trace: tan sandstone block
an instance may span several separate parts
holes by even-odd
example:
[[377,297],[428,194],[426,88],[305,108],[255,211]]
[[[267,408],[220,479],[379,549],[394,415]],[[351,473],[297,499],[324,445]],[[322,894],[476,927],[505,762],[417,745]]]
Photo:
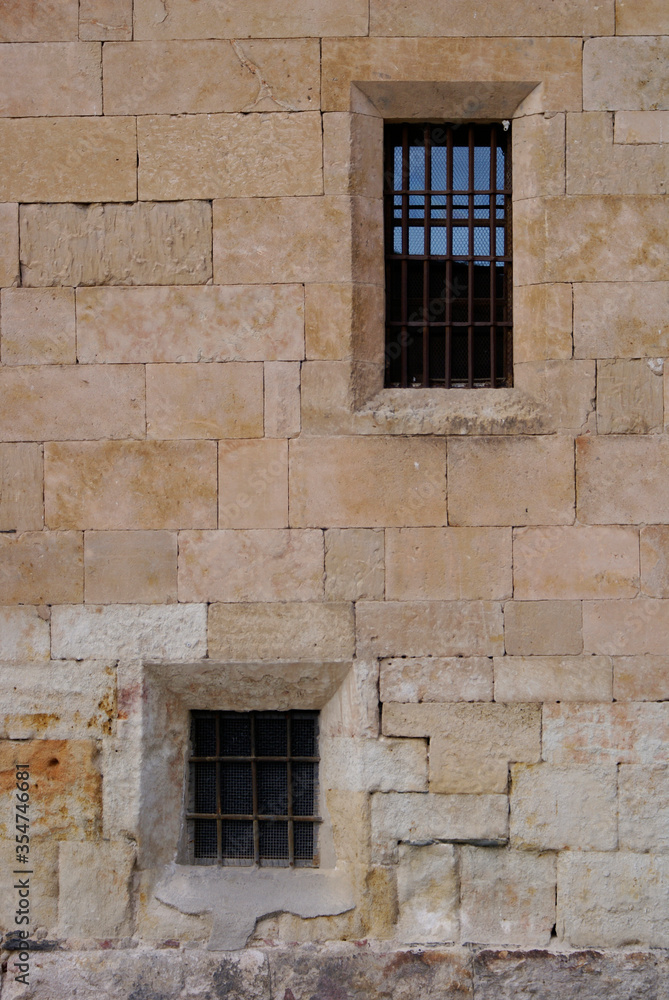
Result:
[[669,526],[652,526],[641,527],[640,547],[642,592],[649,597],[662,598],[669,598]]
[[311,530],[266,530],[236,530],[181,532],[179,536],[179,600],[186,602],[243,602],[306,601],[323,599],[323,532]]
[[578,514],[580,521],[593,524],[614,524],[669,523],[669,443],[663,437],[611,436],[578,438],[576,444],[577,466]]
[[514,595],[520,599],[543,600],[579,600],[597,598],[617,598],[634,597],[639,591],[639,546],[637,529],[617,526],[564,526],[560,527],[528,527],[514,532]]
[[135,41],[131,43],[104,46],[104,97],[106,114],[208,114],[226,112],[306,111],[318,108],[320,91],[319,46],[317,39],[254,40]]
[[99,45],[92,42],[86,43],[49,42],[25,43],[3,45],[0,67],[0,116],[7,117],[98,115],[102,114],[102,92],[100,74],[101,51]]
[[205,202],[188,201],[168,204],[155,203],[76,205],[40,205],[22,206],[20,216],[22,278],[25,285],[116,285],[204,284],[212,277],[211,244],[211,206]]
[[664,655],[636,655],[625,657],[613,657],[614,682],[613,687],[615,701],[669,701],[669,658]]
[[60,41],[76,41],[78,37],[78,0],[5,0],[0,11],[0,42]]
[[297,436],[300,431],[300,383],[301,365],[296,362],[266,362],[264,366],[264,433],[266,437],[287,438]]
[[574,345],[576,357],[603,358],[653,358],[666,356],[669,339],[669,281],[634,282],[582,282],[574,286]]
[[555,921],[556,865],[555,856],[550,854],[534,855],[502,848],[470,847],[461,848],[461,941],[466,942],[505,945],[548,946]]
[[[130,899],[130,882],[137,846],[126,841],[91,843],[64,843],[59,846],[59,932],[64,937],[87,938],[117,938],[126,936],[131,932],[132,922]],[[99,905],[104,898],[104,906]]]
[[546,704],[543,708],[542,742],[544,759],[554,764],[614,764],[618,763],[647,764],[666,763],[669,758],[667,742],[669,735],[669,704],[632,703],[627,702],[604,705]]
[[[90,658],[97,660],[107,656],[126,661],[141,660],[152,662],[163,660],[193,662],[207,655],[206,627],[207,609],[205,605],[189,604],[173,604],[85,605],[60,605],[52,609],[52,656],[59,658]],[[125,692],[126,706],[133,693]]]
[[664,110],[669,108],[669,94],[666,88],[666,67],[669,56],[669,38],[662,38],[656,27],[649,37],[641,38],[592,38],[585,41],[583,55],[583,110]]
[[[20,875],[14,874],[17,870],[15,833],[0,840],[0,930],[10,938],[19,930],[29,931],[32,941],[38,928],[47,932],[50,936],[56,933],[58,892],[58,843],[48,836],[30,838],[33,856],[40,859],[39,868],[33,868],[29,883],[30,895],[30,916],[32,927],[19,927],[15,922],[18,898],[17,886]],[[12,952],[8,960],[9,975],[19,974],[19,952]]]
[[[232,198],[214,203],[214,258],[215,280],[216,284],[307,282],[346,282],[351,280],[350,221],[350,198],[327,196],[318,198]],[[291,160],[287,166],[293,169]]]
[[612,667],[610,658],[606,656],[506,656],[494,658],[495,701],[501,703],[524,702],[604,702],[612,700]]
[[615,767],[554,766],[541,763],[534,765],[515,764],[511,768],[512,782],[510,800],[510,840],[513,847],[528,850],[615,850],[617,846],[617,771]]
[[0,197],[3,201],[68,202],[133,201],[136,197],[137,150],[134,118],[127,117],[65,118],[32,118],[0,120]]
[[624,144],[648,144],[663,143],[669,141],[669,111],[634,111],[628,112],[623,111],[615,113],[614,134],[614,142]]
[[384,596],[384,560],[385,540],[383,530],[359,528],[344,529],[332,528],[325,531],[325,599],[335,601],[382,600]]
[[305,322],[306,356],[309,360],[327,360],[352,359],[378,363],[381,357],[378,319],[384,308],[384,290],[380,285],[340,284],[308,284],[305,288]]
[[450,439],[448,445],[449,523],[459,525],[517,525],[555,523],[564,524],[573,522],[574,489],[573,478],[573,444],[564,437],[539,437]]
[[304,354],[304,292],[299,285],[251,286],[150,288],[99,288],[77,289],[78,354],[80,362],[169,362],[289,360],[302,358]]
[[550,0],[541,0],[531,5],[510,6],[502,0],[493,0],[483,7],[474,9],[464,0],[453,0],[446,4],[437,0],[422,0],[418,3],[409,3],[405,0],[371,0],[370,13],[370,35],[449,36],[543,36],[605,35],[614,33],[614,10],[613,0],[594,5],[584,0],[571,0],[556,7]]
[[666,174],[669,167],[669,148],[662,146],[646,146],[640,147],[614,144],[613,113],[592,113],[568,114],[567,137],[567,193],[577,195],[591,194],[628,195],[666,194],[667,187]]
[[19,242],[18,219],[18,204],[0,203],[0,287],[10,286],[19,283]]
[[389,600],[499,600],[512,596],[511,560],[511,530],[507,528],[400,528],[386,530],[386,595]]
[[250,603],[246,604],[212,604],[209,610],[209,622],[208,635],[210,656],[242,661],[252,660],[351,659],[354,647],[353,607],[347,603],[334,603],[266,604]]
[[596,392],[596,375],[594,362],[567,360],[550,360],[546,361],[514,364],[514,385],[538,401],[545,415],[545,421],[551,429],[573,433],[583,433],[594,427],[594,415]]
[[619,769],[618,777],[619,795],[619,826],[620,848],[635,851],[669,851],[669,766],[643,767],[623,764]]
[[288,447],[286,441],[277,439],[265,439],[256,441],[221,441],[219,445],[219,465],[218,488],[219,507],[218,524],[219,528],[284,528],[288,526]]
[[161,439],[235,438],[261,437],[263,432],[263,366],[258,363],[232,363],[147,365],[146,370],[146,397],[147,437]]
[[369,115],[337,112],[323,115],[323,144],[324,188],[326,194],[351,194],[374,198],[383,198],[383,164],[380,152],[383,146],[383,118]]
[[513,165],[514,175],[513,200],[517,201],[527,198],[558,196],[565,194],[565,114],[535,114],[515,119],[513,126]]
[[492,660],[487,657],[425,657],[408,659],[404,658],[382,660],[380,666],[380,701],[385,702],[428,702],[491,701],[493,696]]
[[506,603],[504,609],[505,648],[507,654],[524,656],[529,655],[580,654],[583,648],[581,603],[577,601],[556,600],[524,601],[513,600]]
[[83,40],[124,41],[132,39],[133,21],[132,0],[80,0],[79,7],[79,38]]
[[419,846],[399,844],[398,889],[399,912],[397,923],[397,935],[399,940],[407,943],[456,941],[458,936],[459,891],[457,861],[454,845],[438,844]]
[[49,623],[43,616],[43,609],[28,607],[0,607],[0,661],[48,661],[50,654],[50,630]]
[[172,200],[187,198],[232,198],[317,195],[322,193],[322,148],[320,115],[316,113],[298,113],[147,116],[138,118],[139,194],[141,199]]
[[2,411],[0,415],[0,439],[25,441],[98,439],[103,438],[138,438],[144,436],[145,427],[144,406],[144,369],[140,366],[47,365],[0,368],[0,394],[2,398]]
[[44,604],[75,603],[83,600],[83,538],[80,532],[59,531],[55,532],[24,532],[20,534],[4,534],[0,536],[0,549],[2,556],[0,563],[0,604]]
[[669,625],[669,601],[646,598],[634,600],[610,601],[586,601],[583,606],[584,649],[589,652],[613,655],[665,654],[667,629]]
[[622,360],[611,359],[597,361],[597,429],[599,434],[646,434],[662,429],[664,417],[662,369],[655,362],[644,359]]
[[106,442],[50,443],[45,446],[45,504],[47,525],[60,528],[137,529],[204,528],[216,526],[216,443],[211,441],[161,442]]
[[635,0],[616,0],[616,35],[651,35],[659,33],[669,33],[669,16],[664,0],[644,0],[643,4]]
[[442,439],[412,440],[388,437],[324,439],[299,439],[290,443],[290,463],[291,524],[295,526],[378,527],[393,525],[445,524],[445,447]]
[[42,449],[39,444],[21,443],[0,444],[0,531],[13,531],[40,530],[43,525],[43,470]]
[[487,656],[503,653],[503,627],[501,606],[496,602],[359,602],[356,608],[359,647],[378,656]]
[[86,531],[84,538],[85,601],[94,604],[120,603],[157,604],[176,602],[177,597],[177,535],[163,531]]
[[0,346],[3,365],[74,364],[76,360],[76,344],[74,290],[65,288],[34,289],[22,288],[4,289],[0,295]]
[[531,285],[519,287],[514,290],[514,330],[513,335],[514,359],[516,363],[535,361],[569,359],[572,354],[572,290],[569,284]]
[[230,1],[204,0],[195,7],[187,0],[175,0],[167,13],[159,0],[135,0],[135,34],[137,38],[258,38],[267,37],[272,38],[364,35],[368,29],[368,0],[343,0],[335,5],[322,0],[312,0],[298,7],[291,7],[274,0],[250,0],[242,6]]

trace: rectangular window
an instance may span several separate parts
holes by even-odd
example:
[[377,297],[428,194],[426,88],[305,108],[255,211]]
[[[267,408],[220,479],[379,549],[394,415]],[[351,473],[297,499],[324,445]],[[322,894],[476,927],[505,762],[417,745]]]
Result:
[[384,197],[386,264],[386,387],[495,387],[511,385],[511,147],[508,123],[446,125],[406,123],[385,126],[385,186]]
[[193,711],[191,715],[191,755],[189,761],[189,806],[187,814],[190,858],[193,863],[206,864],[316,867],[318,863],[317,849],[318,733],[318,714],[312,711],[266,712]]

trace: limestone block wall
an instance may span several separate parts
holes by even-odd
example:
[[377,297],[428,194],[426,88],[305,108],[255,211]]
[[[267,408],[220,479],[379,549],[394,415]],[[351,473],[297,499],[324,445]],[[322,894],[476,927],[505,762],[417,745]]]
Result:
[[[482,5],[440,0],[7,0],[0,9],[0,909],[2,998],[92,996],[187,996],[278,997],[377,996],[467,997],[544,996],[576,997],[587,972],[605,997],[659,996],[668,973],[657,949],[669,948],[669,435],[669,200],[669,8],[659,0],[492,0]],[[474,120],[511,119],[513,147],[514,387],[494,390],[383,389],[383,120]],[[180,846],[189,709],[318,708],[321,712],[323,866],[301,895],[290,871],[259,892],[258,872],[191,871]],[[14,774],[19,762],[31,771],[32,986],[15,982]]]

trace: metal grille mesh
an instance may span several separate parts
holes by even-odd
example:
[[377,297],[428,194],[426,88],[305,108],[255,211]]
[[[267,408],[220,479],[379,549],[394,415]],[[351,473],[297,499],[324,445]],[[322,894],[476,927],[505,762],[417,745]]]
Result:
[[316,827],[321,819],[317,816],[318,742],[318,718],[315,712],[256,712],[244,713],[199,711],[191,714],[191,755],[189,763],[189,810],[187,815],[191,861],[202,864],[292,866],[314,866],[318,865]]

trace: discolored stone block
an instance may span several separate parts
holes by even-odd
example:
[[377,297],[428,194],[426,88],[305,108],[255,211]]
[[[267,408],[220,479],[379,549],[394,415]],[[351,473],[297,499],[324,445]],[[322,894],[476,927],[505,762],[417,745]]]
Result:
[[233,605],[212,604],[209,611],[209,655],[232,660],[246,661],[251,660],[349,659],[353,655],[354,641],[353,606],[344,603],[294,604],[269,604],[250,603]]
[[384,560],[385,538],[383,530],[356,528],[344,529],[332,528],[325,531],[325,592],[327,600],[381,600],[384,595]]
[[503,703],[518,702],[590,702],[612,701],[612,668],[610,658],[605,656],[510,656],[494,658],[495,701]]
[[549,360],[568,359],[572,357],[572,290],[570,284],[544,284],[523,286],[514,289],[514,325],[513,336],[514,360],[518,363]]
[[[33,927],[33,935],[38,927],[48,934],[49,938],[55,937],[57,925],[58,879],[58,841],[48,836],[32,837],[33,856],[40,858],[39,869],[34,868],[29,880],[30,916]],[[17,888],[21,876],[17,871],[15,835],[12,830],[10,837],[0,840],[0,931],[4,936],[5,947],[13,945],[20,947],[21,943],[15,936],[17,931],[31,929],[16,925],[17,905],[19,900]],[[21,975],[19,955],[19,950],[9,953],[7,963],[9,976]]]
[[279,38],[333,35],[337,36],[362,35],[368,32],[368,0],[342,0],[335,6],[322,0],[314,0],[305,6],[287,7],[274,0],[269,6],[261,0],[251,0],[241,8],[232,3],[221,4],[213,0],[205,0],[194,9],[188,0],[179,0],[171,6],[167,14],[158,0],[137,0],[135,7],[136,38]]
[[39,530],[43,525],[43,470],[42,449],[39,444],[11,443],[0,445],[0,531],[16,531]]
[[65,288],[41,289],[13,288],[3,290],[0,296],[0,347],[3,365],[72,364],[76,363],[76,341],[74,295],[73,290]]
[[556,601],[514,601],[506,602],[504,609],[505,650],[507,654],[524,656],[529,655],[579,654],[583,649],[582,630],[582,615],[580,602],[560,600]]
[[78,0],[6,0],[0,12],[0,42],[76,41],[78,37]]
[[322,758],[319,770],[319,783],[322,788],[352,793],[393,792],[427,792],[427,744],[420,740],[401,740],[340,737],[322,737],[319,741],[320,753]]
[[459,927],[458,915],[459,907],[459,891],[456,854],[454,846],[446,844],[434,844],[423,846],[399,844],[398,889],[399,914],[397,924],[397,937],[406,943],[429,942],[445,942],[457,940]]
[[666,317],[669,310],[669,281],[636,282],[615,282],[587,282],[574,285],[574,348],[576,357],[603,358],[655,358],[664,356],[669,335],[669,322]]
[[218,526],[223,529],[288,528],[288,448],[286,440],[264,439],[256,441],[223,441],[219,442],[218,503]]
[[613,657],[614,684],[613,689],[615,701],[669,701],[669,659],[664,655],[634,655],[628,656]]
[[597,428],[599,434],[644,434],[662,430],[664,416],[662,371],[657,371],[654,361],[640,360],[600,360],[597,364]]
[[659,525],[649,525],[641,528],[640,541],[642,592],[648,596],[658,598],[669,598],[669,526]]
[[667,471],[669,467],[669,443],[662,437],[612,436],[578,438],[576,444],[577,466],[578,514],[580,521],[592,524],[660,524],[669,522],[669,495]]
[[133,20],[132,0],[80,0],[79,7],[79,38],[83,40],[124,41],[132,38]]
[[0,287],[18,284],[19,280],[19,240],[18,217],[18,204],[0,203]]
[[[0,671],[0,737],[22,741],[52,739],[69,741],[75,739],[96,740],[111,733],[116,721],[116,663],[104,658],[104,652],[101,658],[93,661],[65,661],[53,659],[48,663],[25,661],[4,662]],[[89,802],[99,818],[98,800],[89,790]],[[49,828],[45,820],[44,833]],[[82,835],[75,833],[78,840]]]
[[380,701],[385,702],[412,702],[492,701],[493,692],[492,660],[487,657],[426,657],[422,658],[383,659],[380,665]]
[[619,795],[619,828],[620,848],[624,850],[659,852],[669,851],[669,767],[665,766],[646,767],[623,765],[619,769],[618,779]]
[[[136,852],[136,846],[125,841],[90,844],[64,842],[59,847],[59,932],[64,936],[84,938],[117,938],[127,936],[132,926],[130,895],[130,880]],[[104,898],[104,906],[100,906],[100,898]]]
[[243,364],[231,362],[207,364],[170,364],[148,365],[146,369],[146,401],[147,437],[157,439],[243,438],[261,437],[263,432],[263,366],[258,363]]
[[607,705],[547,704],[543,707],[542,741],[544,759],[554,764],[663,764],[669,759],[667,744],[669,737],[669,704],[639,704],[621,702]]
[[34,607],[0,607],[0,661],[42,661],[50,659],[50,628],[42,610]]
[[80,532],[68,531],[43,532],[39,531],[29,531],[18,534],[0,534],[0,604],[42,604],[75,603],[83,600],[83,539]]
[[296,362],[275,362],[267,361],[264,366],[264,432],[266,437],[281,438],[290,438],[298,435],[300,431],[300,389],[301,365]]
[[142,659],[196,660],[206,655],[206,606],[193,604],[189,605],[90,605],[60,606],[52,609],[52,655],[61,658],[98,658],[109,656],[126,659]]
[[660,110],[669,108],[669,100],[664,83],[663,67],[669,58],[669,39],[660,35],[656,27],[646,38],[590,38],[585,41],[583,55],[583,106],[585,111],[610,110]]
[[177,598],[177,535],[164,531],[86,531],[84,541],[85,598],[87,603],[99,604],[118,603],[158,604],[175,602]]
[[372,653],[376,656],[489,656],[503,651],[503,627],[501,605],[493,602],[372,602],[360,601],[356,608],[358,648]]

